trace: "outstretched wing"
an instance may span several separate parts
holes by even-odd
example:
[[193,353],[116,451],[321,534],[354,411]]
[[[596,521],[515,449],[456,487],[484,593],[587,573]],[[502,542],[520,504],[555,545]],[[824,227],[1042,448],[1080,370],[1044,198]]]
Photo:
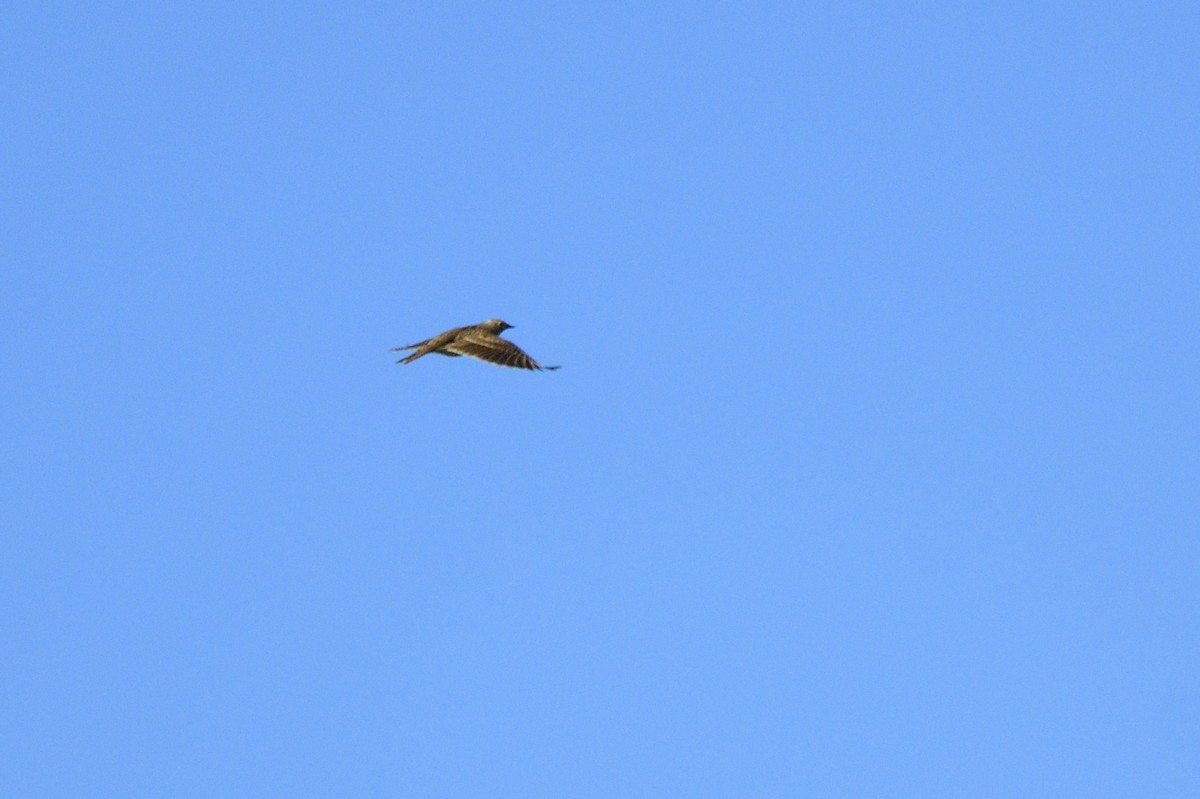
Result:
[[453,354],[467,356],[498,365],[530,370],[554,369],[558,367],[543,367],[513,343],[507,340],[483,331],[469,330],[462,333],[453,341],[445,346],[445,350]]

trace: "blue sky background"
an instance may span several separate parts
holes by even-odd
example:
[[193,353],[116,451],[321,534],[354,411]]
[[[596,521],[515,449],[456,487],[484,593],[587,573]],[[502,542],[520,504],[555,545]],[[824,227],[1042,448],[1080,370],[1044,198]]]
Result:
[[[1194,4],[930,4],[16,3],[0,29],[3,110],[0,557],[0,791],[4,796],[1023,797],[1200,795],[1199,318],[1200,302],[1200,13]],[[493,315],[516,325],[508,336],[559,373],[529,373],[438,357],[396,367],[386,349]]]

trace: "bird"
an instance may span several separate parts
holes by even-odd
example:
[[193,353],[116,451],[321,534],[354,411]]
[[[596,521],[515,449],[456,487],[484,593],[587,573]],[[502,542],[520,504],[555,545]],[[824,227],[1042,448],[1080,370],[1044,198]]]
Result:
[[488,319],[478,324],[454,328],[412,345],[393,348],[390,352],[414,351],[395,363],[408,364],[429,353],[434,353],[451,357],[466,356],[498,365],[536,371],[551,371],[561,368],[557,366],[542,366],[513,343],[500,337],[500,333],[514,326],[498,319]]

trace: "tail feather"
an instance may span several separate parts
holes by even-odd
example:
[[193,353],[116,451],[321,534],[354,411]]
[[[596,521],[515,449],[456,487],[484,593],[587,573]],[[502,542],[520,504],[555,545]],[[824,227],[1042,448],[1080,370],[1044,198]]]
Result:
[[[391,348],[389,352],[402,352],[408,350],[416,350],[429,342],[429,339],[410,345],[399,347]],[[427,353],[419,351],[405,357],[395,362],[398,364],[405,363],[409,363]]]

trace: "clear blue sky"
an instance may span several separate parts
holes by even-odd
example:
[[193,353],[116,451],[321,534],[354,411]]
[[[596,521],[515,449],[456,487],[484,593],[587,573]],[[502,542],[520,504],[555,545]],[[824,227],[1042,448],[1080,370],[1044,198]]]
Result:
[[[990,11],[967,4],[23,3],[7,7],[0,37],[3,118],[0,526],[0,794],[6,797],[1061,797],[1200,796],[1200,346],[1200,13],[1194,4],[1005,3]],[[396,367],[388,348],[495,315],[516,325],[508,336],[559,373],[530,373],[440,357]]]

